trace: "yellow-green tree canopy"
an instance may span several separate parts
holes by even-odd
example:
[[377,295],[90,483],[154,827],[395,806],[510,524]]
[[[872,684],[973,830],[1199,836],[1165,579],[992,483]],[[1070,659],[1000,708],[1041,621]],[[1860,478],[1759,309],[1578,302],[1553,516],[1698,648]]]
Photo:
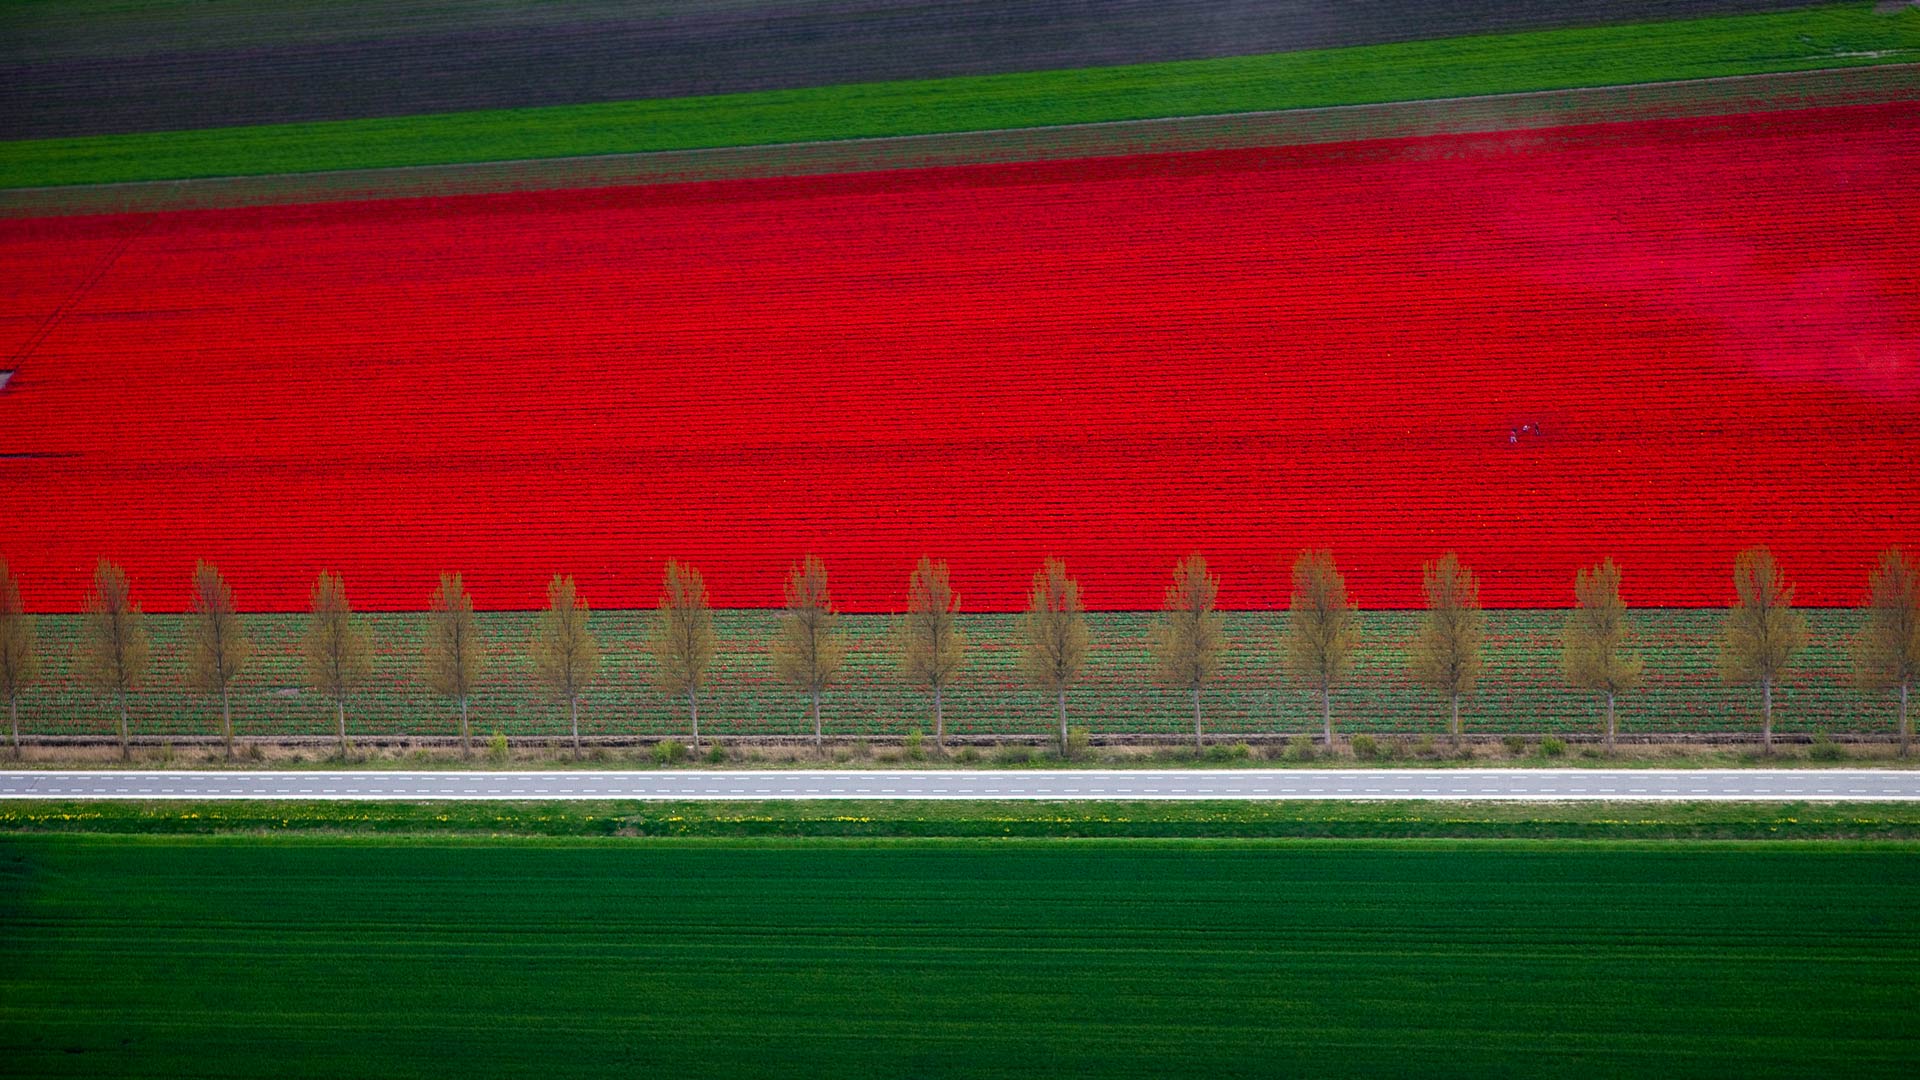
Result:
[[79,668],[86,680],[101,690],[125,695],[138,687],[146,674],[150,658],[150,642],[141,609],[132,602],[128,579],[120,567],[103,559],[97,563],[92,590],[86,600]]
[[1423,592],[1427,607],[1411,650],[1411,673],[1415,683],[1457,697],[1469,694],[1476,685],[1483,663],[1484,615],[1480,605],[1477,579],[1471,570],[1462,565],[1455,554],[1451,552],[1423,565]]
[[1026,609],[1021,622],[1022,633],[1020,669],[1025,680],[1032,686],[1057,692],[1069,688],[1078,678],[1086,662],[1090,643],[1078,581],[1069,576],[1063,560],[1048,557],[1034,576]]
[[1722,676],[1731,684],[1774,683],[1806,642],[1807,632],[1804,615],[1792,607],[1794,587],[1787,583],[1769,548],[1762,546],[1747,549],[1737,554],[1734,571],[1736,602],[1728,612],[1723,635],[1721,655]]
[[1861,688],[1869,691],[1897,689],[1899,701],[1898,729],[1902,757],[1910,752],[1912,729],[1909,710],[1912,685],[1920,675],[1920,573],[1899,549],[1891,549],[1881,554],[1878,564],[1870,573],[1868,606],[1864,626],[1854,645],[1856,678]]
[[789,686],[817,695],[839,674],[847,655],[846,637],[839,629],[840,616],[832,605],[826,568],[820,559],[810,554],[792,568],[784,584],[785,607],[771,649],[776,676]]
[[1856,679],[1863,689],[1880,690],[1909,686],[1920,677],[1920,573],[1898,548],[1883,552],[1869,577],[1869,596],[1864,626],[1855,643]]
[[547,587],[547,606],[538,613],[529,646],[529,654],[537,679],[553,695],[563,701],[573,702],[597,676],[600,658],[599,642],[589,626],[589,607],[579,596],[572,576],[555,575]]
[[311,594],[311,614],[302,642],[307,684],[339,703],[370,679],[372,668],[372,645],[369,634],[353,622],[351,609],[340,574],[323,571],[318,575]]
[[1350,670],[1360,635],[1360,616],[1348,597],[1344,577],[1339,573],[1329,550],[1302,551],[1292,566],[1292,587],[1284,644],[1288,665],[1296,678],[1326,693]]
[[252,649],[245,628],[236,609],[231,590],[217,569],[203,561],[198,561],[193,578],[193,607],[187,623],[186,683],[197,690],[220,698],[223,741],[228,757],[232,756],[233,734],[229,689],[245,665]]
[[1217,605],[1218,581],[1209,573],[1205,557],[1196,552],[1177,563],[1171,583],[1167,589],[1151,645],[1159,680],[1166,685],[1197,691],[1215,678],[1230,646]]
[[718,649],[718,641],[703,577],[695,567],[671,559],[666,562],[657,619],[651,643],[655,664],[654,678],[661,691],[677,694],[696,693],[705,683]]
[[0,558],[0,694],[11,702],[24,687],[39,679],[35,621],[24,610],[18,584],[4,558]]
[[1630,644],[1634,636],[1619,589],[1622,573],[1610,557],[1594,567],[1577,569],[1575,583],[1576,606],[1569,612],[1562,630],[1563,672],[1570,686],[1612,695],[1641,686],[1643,679],[1643,660]]
[[19,749],[18,697],[24,688],[38,680],[40,674],[34,620],[24,612],[18,585],[4,559],[0,557],[0,696],[5,698],[8,705],[10,729],[10,744],[18,755]]
[[915,685],[937,690],[948,684],[964,664],[965,638],[956,622],[960,599],[951,587],[947,562],[922,557],[910,576],[907,611],[900,627],[902,673]]
[[196,564],[193,580],[193,608],[187,623],[186,682],[203,693],[220,694],[239,676],[251,654],[251,643],[236,608],[231,589],[218,570],[203,560]]
[[115,697],[118,708],[118,729],[123,760],[130,756],[128,730],[128,697],[144,679],[150,661],[150,644],[141,609],[131,601],[129,582],[120,567],[102,558],[96,566],[93,588],[86,602],[78,667],[84,680]]
[[484,668],[485,654],[470,596],[463,586],[461,575],[443,573],[430,600],[423,646],[424,671],[429,685],[440,696],[463,701],[470,696]]

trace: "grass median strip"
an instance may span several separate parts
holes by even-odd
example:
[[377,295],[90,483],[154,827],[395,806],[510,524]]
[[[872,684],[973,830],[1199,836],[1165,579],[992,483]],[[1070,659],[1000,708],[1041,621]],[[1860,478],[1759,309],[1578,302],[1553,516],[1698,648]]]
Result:
[[318,834],[412,836],[769,838],[774,837],[903,838],[1235,838],[1243,839],[1480,838],[1655,840],[1920,840],[1920,805],[1900,803],[1430,803],[1398,801],[1220,802],[1065,801],[1055,802],[853,800],[706,802],[348,802],[330,801],[110,802],[48,801],[0,802],[0,833],[101,833],[121,835]]

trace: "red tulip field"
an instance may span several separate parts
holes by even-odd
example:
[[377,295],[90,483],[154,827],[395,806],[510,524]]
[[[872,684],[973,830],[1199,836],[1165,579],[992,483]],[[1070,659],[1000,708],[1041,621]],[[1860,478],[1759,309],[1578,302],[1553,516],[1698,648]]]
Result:
[[1633,606],[1723,606],[1735,550],[1770,543],[1806,605],[1856,605],[1876,552],[1920,537],[1920,112],[1903,104],[1349,143],[836,176],[0,222],[0,349],[24,359],[1,393],[0,540],[32,611],[77,610],[96,557],[120,560],[149,610],[180,610],[195,558],[219,564],[246,610],[299,611],[319,569],[341,570],[359,608],[420,609],[440,570],[462,570],[481,608],[529,609],[552,573],[572,573],[596,609],[650,607],[668,556],[702,568],[718,607],[773,606],[788,565],[810,551],[826,558],[840,605],[855,612],[899,610],[915,558],[948,558],[965,611],[1016,609],[1042,556],[1064,556],[1097,610],[1153,608],[1178,556],[1207,553],[1229,609],[1282,607],[1293,552],[1330,546],[1363,608],[1417,606],[1420,562],[1452,548],[1480,574],[1490,607],[1566,605],[1575,567],[1613,556]]

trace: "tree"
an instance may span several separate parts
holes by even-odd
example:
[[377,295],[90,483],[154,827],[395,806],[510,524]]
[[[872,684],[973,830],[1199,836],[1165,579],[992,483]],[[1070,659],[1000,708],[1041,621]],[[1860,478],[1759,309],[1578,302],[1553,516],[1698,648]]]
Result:
[[245,629],[236,610],[231,590],[217,569],[203,561],[197,563],[193,579],[194,589],[193,608],[187,628],[187,685],[207,694],[219,696],[225,754],[230,761],[233,751],[233,730],[230,707],[230,686],[243,668],[250,654],[251,648]]
[[1762,693],[1764,752],[1772,753],[1772,700],[1774,684],[1806,640],[1805,616],[1792,608],[1793,587],[1786,583],[1769,548],[1762,546],[1741,551],[1735,558],[1734,579],[1737,599],[1726,618],[1721,654],[1722,676],[1731,685],[1760,685]]
[[460,574],[443,574],[430,600],[423,654],[426,679],[435,692],[458,703],[463,756],[471,756],[468,700],[484,666],[485,656],[469,594],[464,590]]
[[1155,626],[1151,645],[1161,683],[1191,692],[1196,750],[1202,746],[1201,690],[1218,675],[1220,664],[1230,645],[1224,633],[1224,623],[1216,607],[1218,581],[1208,573],[1205,557],[1196,552],[1178,563],[1164,600],[1161,618]]
[[1615,713],[1616,695],[1642,685],[1643,659],[1629,646],[1634,634],[1626,618],[1626,607],[1619,594],[1620,570],[1609,557],[1597,566],[1576,570],[1575,587],[1576,606],[1569,614],[1562,630],[1563,671],[1570,687],[1603,692],[1606,700],[1605,745],[1608,755],[1614,752],[1616,730]]
[[688,702],[694,749],[700,748],[698,717],[698,692],[704,684],[719,646],[703,578],[697,569],[670,559],[666,564],[659,613],[651,643],[656,663],[655,674],[656,684],[668,694],[684,694]]
[[824,563],[810,554],[792,568],[783,588],[786,607],[770,650],[778,679],[810,696],[816,748],[823,742],[820,702],[822,691],[838,675],[848,653],[845,635],[838,630],[839,616],[832,606]]
[[573,577],[554,575],[547,588],[548,606],[539,613],[528,651],[537,676],[551,693],[568,704],[574,757],[580,756],[578,701],[581,694],[596,676],[600,657],[599,647],[588,621],[588,605],[578,598]]
[[1323,708],[1323,740],[1329,749],[1333,744],[1330,698],[1333,687],[1351,667],[1353,654],[1360,640],[1360,617],[1348,598],[1343,576],[1337,571],[1330,550],[1301,552],[1293,565],[1289,617],[1284,637],[1285,655],[1295,676],[1319,692]]
[[1060,755],[1066,757],[1068,740],[1066,693],[1084,668],[1089,647],[1089,637],[1078,582],[1068,575],[1063,561],[1048,557],[1034,576],[1027,609],[1022,621],[1024,641],[1020,664],[1023,675],[1030,684],[1055,694],[1058,710]]
[[18,586],[4,558],[0,558],[0,692],[7,697],[10,720],[10,745],[16,758],[20,756],[18,708],[18,695],[24,687],[39,679],[35,621],[24,612]]
[[1898,548],[1882,552],[1878,565],[1870,572],[1868,608],[1864,628],[1855,643],[1856,679],[1863,690],[1899,689],[1900,756],[1909,756],[1912,731],[1908,708],[1911,688],[1920,671],[1920,574]]
[[128,738],[128,698],[144,679],[150,656],[150,645],[141,609],[132,603],[127,578],[118,566],[102,558],[96,566],[93,591],[87,597],[83,633],[83,649],[80,658],[83,675],[94,687],[114,695],[118,708],[119,737],[123,760],[130,758]]
[[910,684],[931,690],[936,743],[944,746],[942,693],[965,663],[965,636],[956,623],[960,599],[951,588],[947,563],[923,556],[910,576],[907,612],[899,627],[901,671]]
[[351,610],[340,575],[323,571],[318,577],[311,595],[311,617],[302,641],[308,685],[327,695],[335,703],[338,734],[342,755],[346,751],[345,701],[352,691],[364,685],[372,674],[372,644],[367,632],[353,623]]
[[1460,698],[1473,690],[1481,668],[1485,623],[1478,596],[1478,583],[1472,571],[1460,565],[1455,553],[1449,552],[1436,561],[1423,565],[1423,590],[1428,606],[1411,651],[1411,673],[1415,683],[1448,694],[1451,705],[1450,736],[1456,748],[1461,741]]

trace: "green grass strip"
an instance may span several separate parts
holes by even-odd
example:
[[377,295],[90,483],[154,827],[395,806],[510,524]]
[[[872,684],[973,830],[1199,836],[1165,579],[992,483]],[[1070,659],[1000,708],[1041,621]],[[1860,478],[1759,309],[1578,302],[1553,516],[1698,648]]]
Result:
[[171,801],[82,802],[42,801],[0,803],[0,832],[183,835],[317,833],[339,835],[766,838],[771,837],[884,838],[1205,838],[1226,839],[1493,838],[1648,840],[1920,840],[1920,804],[1861,803],[1747,804],[1717,802],[1679,803],[1183,802],[1072,801],[1059,802],[835,800],[823,801],[685,802],[591,801],[502,804],[497,802]]
[[852,85],[720,96],[0,143],[0,188],[283,173],[639,152],[952,132],[1399,101],[1920,61],[1920,11],[1878,14],[1865,2],[1780,13],[1486,36],[1172,63]]

